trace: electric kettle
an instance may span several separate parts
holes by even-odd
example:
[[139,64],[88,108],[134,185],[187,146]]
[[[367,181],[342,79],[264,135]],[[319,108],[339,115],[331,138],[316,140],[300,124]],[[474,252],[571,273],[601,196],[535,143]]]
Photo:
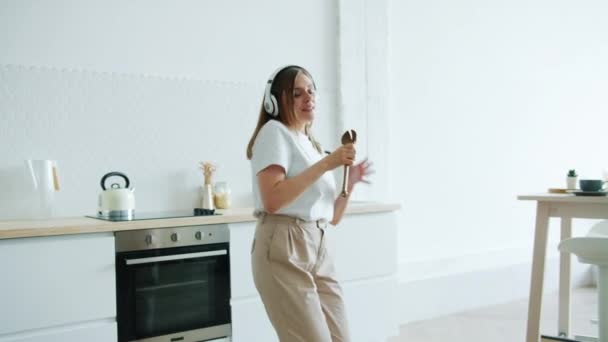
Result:
[[[99,194],[97,215],[101,217],[114,218],[129,220],[133,218],[135,206],[134,189],[129,187],[130,181],[126,175],[120,172],[109,172],[103,176],[100,183],[103,191]],[[109,189],[106,186],[106,180],[111,177],[120,177],[124,179],[125,184],[123,188],[117,183],[112,183]]]

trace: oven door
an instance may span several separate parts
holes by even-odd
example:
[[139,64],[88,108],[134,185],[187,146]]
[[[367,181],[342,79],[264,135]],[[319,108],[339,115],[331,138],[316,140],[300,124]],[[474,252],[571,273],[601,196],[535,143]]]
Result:
[[183,342],[207,340],[231,335],[230,316],[229,248],[227,243],[213,244],[117,253],[116,258],[117,280],[117,314],[119,342],[136,341],[178,341]]

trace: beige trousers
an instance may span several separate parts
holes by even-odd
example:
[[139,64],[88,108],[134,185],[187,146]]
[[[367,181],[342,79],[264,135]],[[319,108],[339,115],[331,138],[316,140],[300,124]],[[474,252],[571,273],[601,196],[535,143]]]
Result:
[[262,214],[259,218],[252,246],[252,267],[254,282],[264,304],[268,316],[276,331],[281,342],[343,342],[350,341],[341,287],[336,280],[331,250],[326,248],[325,228],[328,224],[324,221],[315,221],[307,222],[297,218],[287,216]]

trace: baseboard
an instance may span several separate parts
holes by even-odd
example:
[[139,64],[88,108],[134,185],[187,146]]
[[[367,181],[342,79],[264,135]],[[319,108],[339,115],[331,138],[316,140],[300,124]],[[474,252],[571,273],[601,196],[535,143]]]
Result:
[[[528,297],[530,284],[531,262],[518,262],[517,252],[513,250],[506,250],[499,253],[495,252],[446,260],[425,261],[420,263],[410,263],[402,264],[400,268],[400,280],[398,288],[399,300],[399,313],[400,324],[429,319],[450,314],[508,302]],[[555,254],[548,257],[545,264],[545,277],[544,292],[548,293],[556,291],[558,287],[559,257]],[[585,286],[591,282],[589,266],[573,262],[572,271],[572,283],[573,287]],[[511,263],[506,262],[504,255],[512,255]],[[446,263],[455,266],[451,271],[445,267]],[[467,260],[484,260],[483,264],[477,261],[467,264]],[[427,272],[421,272],[425,268]]]

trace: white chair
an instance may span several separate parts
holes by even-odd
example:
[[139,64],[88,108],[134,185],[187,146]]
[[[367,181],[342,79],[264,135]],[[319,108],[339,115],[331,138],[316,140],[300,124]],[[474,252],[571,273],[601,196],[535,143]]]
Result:
[[564,240],[560,243],[558,248],[562,252],[568,252],[576,255],[581,263],[597,265],[598,271],[598,291],[599,337],[598,342],[608,342],[608,221],[603,221],[593,226],[586,237],[577,237]]

